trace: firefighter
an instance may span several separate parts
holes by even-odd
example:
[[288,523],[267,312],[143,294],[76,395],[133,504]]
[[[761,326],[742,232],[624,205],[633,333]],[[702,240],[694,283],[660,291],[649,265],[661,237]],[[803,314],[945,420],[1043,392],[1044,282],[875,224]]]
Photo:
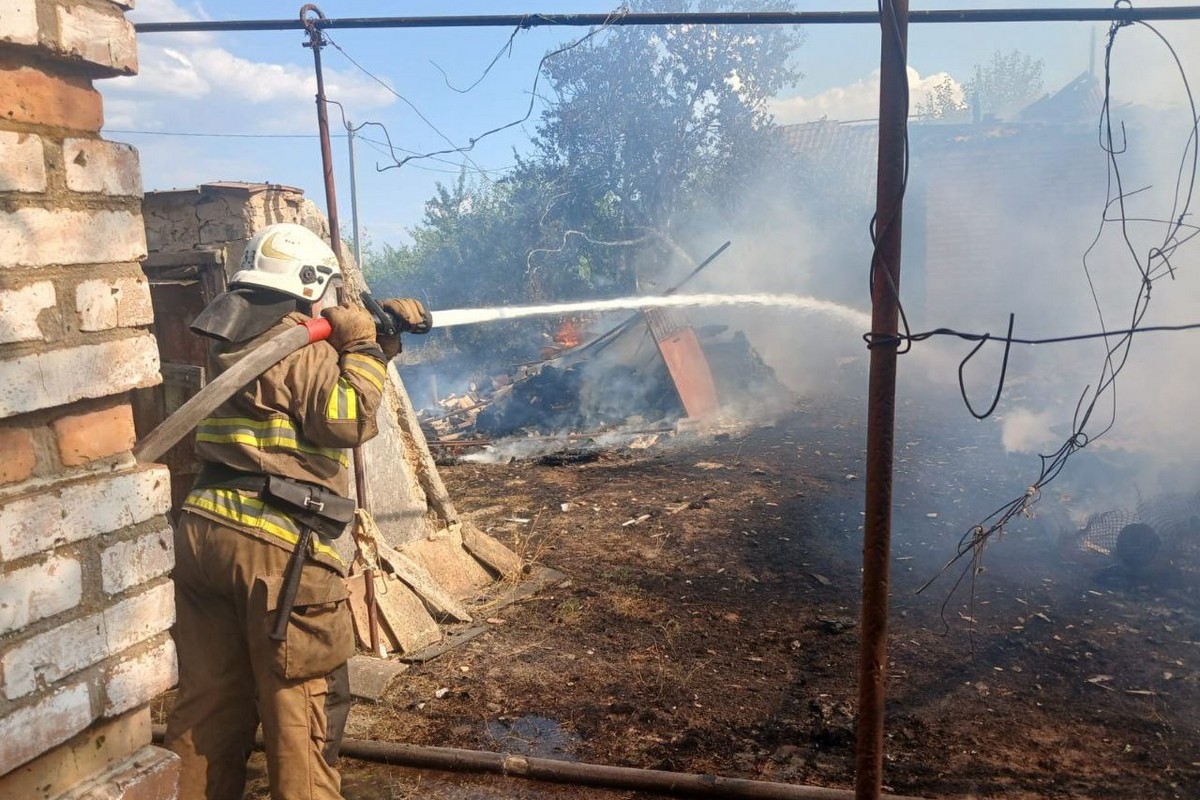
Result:
[[[341,274],[335,254],[317,235],[297,224],[274,224],[253,236],[229,288],[196,317],[192,330],[210,339],[210,367],[218,374],[274,335],[320,314],[330,321],[331,336],[292,353],[230,398],[196,428],[196,452],[205,464],[185,501],[175,532],[175,640],[179,665],[179,687],[167,726],[166,745],[181,757],[180,800],[229,800],[241,797],[257,727],[262,724],[271,796],[277,800],[322,800],[341,797],[336,759],[350,703],[347,662],[354,649],[345,564],[332,543],[352,518],[347,451],[377,434],[375,417],[386,378],[386,362],[400,350],[399,335],[377,342],[375,320],[361,308],[333,305]],[[403,332],[428,332],[431,317],[418,300],[398,299],[381,302]],[[290,599],[283,587],[290,563],[298,567],[299,583]],[[312,543],[307,553],[293,553],[306,535]]]

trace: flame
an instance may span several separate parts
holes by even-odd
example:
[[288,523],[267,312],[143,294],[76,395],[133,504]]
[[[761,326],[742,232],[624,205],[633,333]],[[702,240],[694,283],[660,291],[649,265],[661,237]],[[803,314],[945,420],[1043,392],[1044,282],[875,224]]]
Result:
[[574,318],[567,318],[563,322],[553,336],[553,340],[557,346],[566,349],[577,346],[581,342],[582,338],[579,322]]

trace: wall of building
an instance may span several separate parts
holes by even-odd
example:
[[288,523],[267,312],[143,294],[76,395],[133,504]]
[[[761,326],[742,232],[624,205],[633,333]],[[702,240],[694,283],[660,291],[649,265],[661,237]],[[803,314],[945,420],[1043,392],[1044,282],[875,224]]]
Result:
[[175,757],[150,745],[149,701],[175,682],[175,653],[167,630],[173,621],[171,537],[165,513],[169,505],[169,476],[162,466],[138,466],[129,454],[135,437],[128,393],[160,381],[148,285],[139,263],[146,253],[138,158],[134,148],[100,138],[104,108],[95,81],[137,71],[134,29],[124,17],[133,0],[4,0],[0,5],[0,798],[86,797],[163,799],[175,797]]
[[220,252],[229,274],[236,270],[248,239],[257,231],[268,225],[281,222],[301,224],[328,240],[329,226],[324,214],[300,189],[276,184],[225,181],[204,184],[194,189],[150,192],[145,197],[143,209],[149,253],[182,253],[198,250],[216,250]]

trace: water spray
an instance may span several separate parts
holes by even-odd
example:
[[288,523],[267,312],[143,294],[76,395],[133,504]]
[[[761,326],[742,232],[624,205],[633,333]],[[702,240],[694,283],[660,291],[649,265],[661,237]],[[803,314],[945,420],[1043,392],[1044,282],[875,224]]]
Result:
[[432,328],[443,328],[538,316],[670,307],[756,306],[826,314],[854,326],[869,330],[871,321],[869,315],[847,306],[811,297],[791,294],[734,294],[708,293],[702,294],[659,296],[634,296],[622,298],[536,305],[440,310],[433,313]]

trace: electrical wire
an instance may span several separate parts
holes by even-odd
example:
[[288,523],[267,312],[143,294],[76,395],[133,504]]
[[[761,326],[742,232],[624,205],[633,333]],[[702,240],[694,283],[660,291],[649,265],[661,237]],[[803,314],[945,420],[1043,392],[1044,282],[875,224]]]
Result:
[[[451,145],[450,149],[439,150],[397,158],[393,151],[393,164],[381,167],[377,165],[377,171],[384,171],[405,166],[408,162],[454,153],[466,154],[485,138],[523,124],[531,117],[538,98],[537,89],[545,63],[551,58],[581,45],[613,26],[620,19],[630,13],[629,7],[624,4],[610,13],[603,24],[594,28],[584,35],[573,41],[545,54],[538,63],[530,93],[530,101],[524,115],[520,118],[493,128],[468,139],[468,144],[460,148],[427,120],[424,121]],[[424,119],[412,103],[398,93],[382,80],[375,76],[351,58],[340,46],[331,40],[331,44],[346,56],[348,60],[366,74],[408,104]]]
[[[259,134],[255,133],[152,131],[105,128],[104,133],[124,135],[143,135],[181,137],[270,139],[312,139],[319,138],[318,134]],[[448,159],[436,158],[434,160],[458,168],[452,170],[427,167],[420,165],[413,166],[424,171],[452,174],[460,173],[464,166]],[[501,167],[487,168],[480,168],[473,170],[484,174],[501,173],[509,171],[518,165],[514,164]],[[356,136],[356,140],[384,147],[385,143],[362,136]],[[348,138],[350,134],[331,134],[331,138],[340,139]],[[364,123],[347,129],[357,131],[369,123]],[[397,146],[396,149],[414,153],[418,152]],[[381,155],[390,156],[381,150],[377,150]],[[330,104],[341,105],[335,101],[329,100]],[[383,123],[370,123],[381,125]]]
[[[482,169],[465,154],[470,148],[460,148],[418,108],[415,104],[389,84],[364,67],[344,50],[335,40],[328,36],[327,32],[323,32],[323,38],[336,49],[352,64],[358,69],[408,106],[426,125],[451,146],[450,150],[437,151],[431,154],[407,156],[401,164],[407,161],[455,152],[464,153],[464,157],[469,162],[477,169]],[[390,166],[381,168],[377,164],[376,171],[383,171],[394,168]],[[386,132],[386,128],[380,123],[372,123],[379,125]],[[387,135],[389,146],[391,150],[390,135]]]
[[[1104,60],[1104,94],[1099,125],[1100,147],[1106,152],[1108,167],[1108,193],[1096,236],[1083,255],[1083,269],[1103,330],[1097,333],[1032,340],[1018,339],[1009,335],[1000,341],[1010,344],[1042,344],[1100,338],[1112,343],[1107,346],[1103,365],[1095,386],[1085,386],[1076,403],[1071,432],[1055,452],[1038,455],[1042,465],[1038,476],[1019,497],[1009,500],[963,534],[953,558],[917,591],[921,592],[963,560],[968,559],[950,589],[941,610],[944,624],[947,604],[969,575],[972,585],[980,571],[985,545],[1019,515],[1031,516],[1043,488],[1060,474],[1071,457],[1114,428],[1116,417],[1115,380],[1128,361],[1134,336],[1140,332],[1200,329],[1200,323],[1169,326],[1141,326],[1149,305],[1152,284],[1158,279],[1175,276],[1171,258],[1179,247],[1197,235],[1197,228],[1184,222],[1190,211],[1197,174],[1200,119],[1188,80],[1174,47],[1156,28],[1144,22],[1116,22],[1110,25]],[[1146,251],[1144,263],[1130,232],[1130,223],[1148,220],[1131,218],[1126,213],[1125,200],[1144,189],[1126,192],[1118,158],[1129,149],[1124,124],[1119,125],[1121,143],[1119,147],[1111,113],[1112,54],[1119,31],[1133,23],[1149,28],[1173,57],[1189,102],[1191,128],[1177,174],[1170,219],[1152,221],[1167,224],[1162,242]],[[1142,280],[1130,314],[1131,324],[1119,330],[1104,330],[1104,314],[1088,261],[1108,225],[1119,224],[1121,236]],[[1098,432],[1088,431],[1098,406],[1107,397],[1112,407]],[[934,335],[953,335],[982,342],[987,340],[978,335],[964,335],[944,328],[908,337],[914,341]],[[1116,6],[1132,7],[1128,0],[1117,0]]]
[[[1042,345],[1110,338],[1114,336],[1129,336],[1141,333],[1158,332],[1174,332],[1200,329],[1200,322],[1171,325],[1141,326],[1116,330],[1105,330],[1089,333],[1036,338],[1017,337],[1011,336],[1011,325],[1009,336],[995,336],[990,333],[978,333],[964,332],[949,328],[938,328],[923,332],[910,334],[902,338],[915,342],[925,341],[938,336],[958,338],[963,340],[984,343],[988,341],[1007,344]],[[871,334],[863,334],[864,340],[868,340]]]
[[[327,98],[326,102],[337,107],[341,116],[342,124],[347,132],[347,136],[369,126],[379,127],[384,133],[387,143],[380,142],[360,136],[356,137],[361,141],[372,142],[381,147],[386,145],[390,149],[405,149],[391,144],[390,134],[386,127],[383,123],[371,120],[355,125],[351,125],[347,117],[344,106],[341,102]],[[469,169],[477,173],[487,182],[493,183],[486,173],[494,171],[485,169],[481,167],[473,161],[470,162],[472,166],[468,168],[466,163],[460,163],[441,158],[437,158],[433,160],[455,167],[455,170],[443,170],[416,164],[414,167],[429,172],[452,174],[460,174],[465,170]],[[375,148],[371,148],[383,155],[390,155]],[[410,150],[406,152],[416,152]]]
[[447,87],[456,92],[462,94],[468,93],[481,83],[488,75],[493,67],[506,52],[511,56],[513,43],[519,32],[530,29],[527,23],[522,23],[515,27],[504,46],[502,46],[480,76],[465,89],[461,89],[451,84],[445,70],[433,60],[428,61],[432,66],[440,72]]

